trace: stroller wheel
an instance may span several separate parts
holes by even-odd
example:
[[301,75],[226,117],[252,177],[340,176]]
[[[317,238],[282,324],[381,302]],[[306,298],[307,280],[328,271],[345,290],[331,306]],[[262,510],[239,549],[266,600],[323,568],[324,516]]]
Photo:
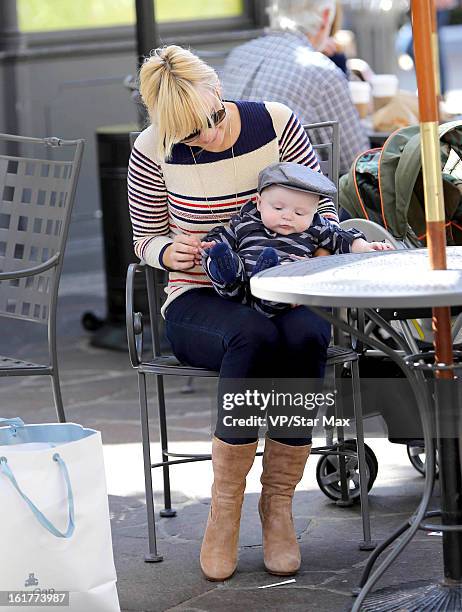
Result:
[[[316,477],[319,487],[324,494],[332,500],[337,501],[342,498],[342,493],[340,477],[339,460],[338,455],[322,455],[318,462],[316,470]],[[347,485],[351,499],[355,501],[359,499],[360,492],[359,485],[359,469],[357,456],[346,456],[345,460],[347,476]],[[368,491],[370,491],[375,481],[378,471],[378,464],[376,456],[369,446],[365,444],[367,487]],[[356,453],[357,448],[355,440],[345,440],[345,449]]]
[[[425,476],[425,468],[426,456],[425,449],[424,445],[417,445],[411,443],[407,445],[407,452],[411,465],[423,476]],[[436,450],[435,472],[435,476],[438,477],[439,472],[438,467],[438,454]]]

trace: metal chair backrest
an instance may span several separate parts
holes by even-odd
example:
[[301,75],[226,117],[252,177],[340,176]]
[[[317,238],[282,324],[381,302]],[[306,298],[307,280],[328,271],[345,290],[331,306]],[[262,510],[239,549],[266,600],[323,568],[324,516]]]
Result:
[[333,199],[338,209],[339,166],[339,126],[337,121],[308,124],[303,126],[309,137],[311,131],[320,128],[330,128],[332,132],[331,141],[326,143],[312,144],[313,148],[317,154],[322,173],[328,177],[335,185],[337,189],[337,194]]
[[26,320],[44,324],[48,323],[51,310],[55,304],[64,251],[82,156],[84,140],[67,141],[56,138],[31,138],[0,134],[0,316]]

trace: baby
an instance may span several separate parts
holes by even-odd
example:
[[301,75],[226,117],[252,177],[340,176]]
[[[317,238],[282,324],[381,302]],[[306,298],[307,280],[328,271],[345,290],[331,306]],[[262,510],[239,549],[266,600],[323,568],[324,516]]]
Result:
[[289,307],[288,305],[259,300],[251,295],[248,282],[251,276],[265,269],[296,259],[313,256],[315,251],[321,247],[333,253],[360,253],[378,250],[388,250],[392,246],[381,242],[367,242],[363,234],[355,229],[343,230],[318,214],[317,207],[321,196],[332,197],[336,192],[335,186],[327,177],[307,167],[294,163],[282,162],[271,165],[260,172],[256,204],[251,200],[244,204],[239,213],[230,220],[229,226],[216,226],[203,239],[204,243],[216,243],[203,252],[202,264],[216,291],[223,297],[247,303],[267,316],[271,316]]

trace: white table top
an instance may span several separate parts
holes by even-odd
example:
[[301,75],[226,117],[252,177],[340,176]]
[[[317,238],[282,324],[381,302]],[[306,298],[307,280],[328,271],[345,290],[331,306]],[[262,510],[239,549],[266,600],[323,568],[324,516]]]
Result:
[[252,293],[257,297],[277,302],[320,306],[369,308],[380,307],[425,307],[462,305],[462,247],[447,247],[447,270],[429,270],[428,249],[418,249],[337,255],[307,259],[265,270],[251,279],[250,284]]

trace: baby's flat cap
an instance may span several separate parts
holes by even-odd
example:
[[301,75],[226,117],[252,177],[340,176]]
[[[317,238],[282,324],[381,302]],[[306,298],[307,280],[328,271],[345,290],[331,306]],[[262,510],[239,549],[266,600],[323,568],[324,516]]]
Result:
[[279,185],[290,189],[308,192],[322,196],[333,197],[336,193],[336,188],[333,182],[324,175],[305,166],[296,163],[286,162],[279,162],[271,165],[263,169],[260,173],[258,179],[258,192],[260,193],[266,188],[272,185]]

